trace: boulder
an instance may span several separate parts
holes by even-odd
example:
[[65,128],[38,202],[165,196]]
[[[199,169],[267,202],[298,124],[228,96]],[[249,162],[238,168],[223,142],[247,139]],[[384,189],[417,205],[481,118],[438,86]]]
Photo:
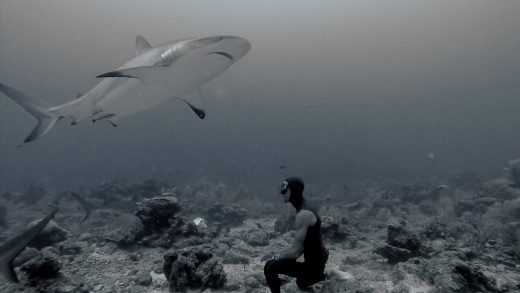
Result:
[[36,282],[40,279],[45,279],[55,277],[57,276],[61,268],[62,264],[58,256],[55,252],[48,248],[39,251],[37,256],[32,258],[21,266],[20,269],[27,274],[28,279],[32,282]]
[[381,247],[378,247],[374,252],[381,255],[382,256],[387,259],[389,263],[397,263],[406,261],[412,257],[414,256],[410,250],[389,245],[390,244],[385,244]]
[[421,242],[417,233],[406,227],[407,225],[406,220],[393,219],[389,221],[387,227],[388,231],[386,243],[382,247],[378,247],[374,252],[379,254],[386,258],[391,263],[396,263],[405,261],[412,257],[421,255]]
[[206,245],[200,245],[177,250],[169,251],[164,256],[163,270],[165,276],[169,283],[170,292],[174,292],[179,291],[184,292],[190,289],[203,291],[208,288],[215,289],[220,289],[224,287],[227,279],[223,266],[222,260],[211,252],[211,248]]
[[282,213],[276,220],[274,226],[274,231],[278,233],[283,234],[290,231],[295,230],[295,215],[294,211],[292,212]]
[[242,239],[243,241],[252,246],[268,246],[269,244],[269,237],[268,233],[264,230],[260,229],[252,229],[248,231],[244,233],[243,232]]
[[142,222],[145,228],[154,231],[161,231],[169,227],[170,225],[169,221],[174,218],[180,212],[180,206],[176,197],[172,196],[156,196],[158,197],[148,198],[143,200],[137,204],[137,208],[135,214]]
[[388,244],[393,246],[410,250],[414,255],[418,255],[421,245],[420,240],[418,234],[413,231],[407,227],[407,222],[403,220],[394,220],[389,221],[387,228],[388,229],[387,242]]
[[321,219],[322,223],[321,224],[321,228],[322,234],[324,238],[336,241],[343,241],[346,237],[350,235],[350,233],[349,232],[345,226],[339,224],[333,217],[327,216],[322,216]]

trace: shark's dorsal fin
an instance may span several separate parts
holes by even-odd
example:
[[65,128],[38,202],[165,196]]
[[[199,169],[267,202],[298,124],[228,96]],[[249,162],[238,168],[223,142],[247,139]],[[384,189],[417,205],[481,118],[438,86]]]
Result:
[[14,283],[18,283],[18,279],[15,273],[12,265],[14,258],[22,252],[35,236],[37,236],[40,232],[54,216],[58,209],[56,208],[44,218],[35,225],[29,228],[24,231],[19,235],[9,240],[3,244],[0,248],[0,273],[6,280]]
[[147,42],[145,38],[141,36],[137,36],[136,39],[136,49],[135,54],[136,56],[141,54],[146,51],[153,47]]
[[204,119],[205,115],[204,102],[202,98],[202,95],[199,88],[185,94],[180,97],[177,98],[182,101],[186,102],[199,118]]

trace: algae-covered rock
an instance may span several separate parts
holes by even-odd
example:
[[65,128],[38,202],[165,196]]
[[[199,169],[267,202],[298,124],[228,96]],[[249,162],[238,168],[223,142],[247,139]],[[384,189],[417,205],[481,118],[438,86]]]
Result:
[[137,204],[137,209],[135,214],[142,222],[146,229],[155,230],[153,231],[160,230],[170,227],[169,220],[174,218],[180,210],[180,206],[176,197],[170,196],[159,196],[156,197],[145,199],[138,203]]
[[243,241],[252,246],[268,246],[269,244],[269,236],[267,232],[265,230],[261,229],[251,229],[243,234],[242,237]]
[[322,217],[321,218],[321,228],[323,237],[334,241],[343,241],[348,236],[351,234],[348,230],[345,225],[341,225],[332,217],[328,216],[324,216]]
[[[45,227],[29,244],[30,247],[34,247],[39,249],[67,240],[71,235],[71,233],[60,226],[53,220],[50,220],[48,224]],[[40,220],[36,220],[29,224],[29,228],[39,223]]]
[[407,223],[403,220],[393,219],[389,221],[387,228],[388,231],[386,243],[385,245],[376,249],[375,252],[388,259],[389,263],[396,263],[408,260],[410,258],[421,254],[421,242],[419,236],[411,229],[407,228]]
[[62,264],[58,256],[55,252],[50,249],[46,248],[39,252],[36,257],[32,258],[28,261],[23,264],[20,269],[27,274],[29,280],[34,281],[38,279],[42,279],[51,278],[57,276],[61,268]]
[[233,227],[241,225],[246,218],[247,214],[246,210],[240,206],[236,204],[224,205],[226,204],[216,204],[206,212],[208,216],[212,222],[219,222],[225,225]]
[[295,218],[296,214],[294,211],[290,211],[292,212],[282,213],[276,220],[274,226],[274,230],[275,232],[283,234],[290,231],[295,230]]
[[169,287],[171,292],[179,291],[184,292],[188,289],[199,289],[202,291],[207,288],[220,289],[224,287],[227,279],[223,266],[222,260],[211,252],[211,248],[206,245],[200,245],[167,252],[164,256],[163,271],[169,283]]

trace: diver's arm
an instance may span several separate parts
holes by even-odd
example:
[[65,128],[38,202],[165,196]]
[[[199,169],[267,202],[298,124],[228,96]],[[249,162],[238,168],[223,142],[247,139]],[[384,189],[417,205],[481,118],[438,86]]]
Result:
[[296,215],[295,223],[296,225],[296,231],[294,241],[292,246],[287,251],[276,257],[277,260],[281,260],[286,259],[295,260],[299,258],[303,253],[304,249],[303,245],[307,232],[307,228],[312,225],[316,222],[316,218],[312,212],[305,210],[303,210]]

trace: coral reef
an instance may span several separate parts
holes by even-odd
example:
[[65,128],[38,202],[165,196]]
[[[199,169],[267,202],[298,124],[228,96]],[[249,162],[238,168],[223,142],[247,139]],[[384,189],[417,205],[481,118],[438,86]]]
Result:
[[[159,183],[149,180],[150,185],[118,181],[103,191],[114,200],[128,200],[128,195],[141,197],[137,212],[115,213],[98,209],[88,221],[82,223],[83,212],[74,200],[53,201],[57,194],[47,193],[39,202],[59,204],[61,209],[54,220],[73,234],[40,250],[28,248],[13,261],[22,285],[14,285],[0,281],[0,292],[99,292],[173,292],[191,290],[210,292],[268,292],[265,284],[262,256],[280,253],[292,244],[295,212],[292,206],[260,199],[252,200],[244,185],[234,188],[202,179],[183,188],[160,190],[159,196],[149,196],[148,192],[158,192]],[[471,172],[456,178],[455,185],[439,189],[437,184],[417,181],[386,185],[379,182],[341,188],[334,184],[331,190],[323,190],[328,200],[320,198],[323,240],[330,253],[328,267],[335,267],[352,274],[355,278],[347,280],[328,279],[311,287],[316,293],[337,292],[518,292],[520,287],[520,190],[514,183],[512,174],[507,174],[507,178],[479,179]],[[24,212],[9,213],[9,230],[2,231],[2,237],[9,236],[29,222],[41,216],[41,208],[16,201],[18,192],[1,200],[8,211],[23,209]],[[282,289],[288,293],[299,292],[293,278],[282,277]],[[91,193],[83,189],[82,193],[94,200]]]

